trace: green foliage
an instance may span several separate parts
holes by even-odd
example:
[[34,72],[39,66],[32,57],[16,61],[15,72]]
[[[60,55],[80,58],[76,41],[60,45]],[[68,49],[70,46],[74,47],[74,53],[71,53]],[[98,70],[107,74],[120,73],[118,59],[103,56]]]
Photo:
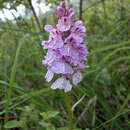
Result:
[[51,118],[56,116],[59,112],[57,111],[49,111],[45,112],[39,114],[43,117],[43,120],[47,120]]
[[[48,122],[50,119],[57,117],[55,116],[60,112],[54,111],[49,111],[40,113],[40,111],[35,109],[37,108],[36,107],[33,103],[28,106],[26,106],[23,108],[21,107],[17,108],[17,111],[20,111],[20,121],[24,124],[21,126],[25,129],[29,128],[27,127],[34,129],[32,128],[36,128],[33,126],[37,126],[38,129],[42,128],[42,129],[44,128],[49,129],[53,129],[56,127],[52,126],[54,125]],[[41,118],[42,116],[42,120]]]
[[[128,112],[130,111],[128,102],[130,98],[129,78],[130,74],[130,42],[129,7],[128,9],[129,0],[122,1],[116,0],[110,1],[106,0],[105,5],[101,2],[93,6],[83,13],[83,20],[87,30],[87,35],[84,42],[87,46],[89,51],[88,59],[86,63],[89,67],[83,71],[83,81],[78,86],[74,87],[70,95],[71,103],[73,107],[74,115],[75,130],[82,129],[99,130],[103,129],[110,130],[112,129],[117,130],[124,130],[130,129]],[[37,31],[39,30],[36,24],[34,15],[29,18],[24,18],[19,16],[14,23],[8,21],[4,22],[0,22],[0,117],[4,117],[5,111],[5,106],[7,102],[7,96],[10,85],[12,89],[12,97],[10,98],[9,113],[9,121],[3,127],[22,129],[55,130],[64,130],[68,129],[68,118],[62,91],[58,90],[53,91],[50,88],[51,83],[46,83],[44,78],[46,71],[46,67],[42,66],[41,62],[45,54],[40,43],[44,40],[48,40],[48,33],[44,31],[42,33]],[[55,6],[61,4],[54,0],[46,0],[46,4],[51,3],[51,10],[39,17],[42,29],[46,23],[55,26],[56,20],[52,11]],[[95,0],[84,1],[83,9],[85,9],[97,1]],[[0,8],[5,8],[4,3],[13,2],[11,1],[5,0],[0,2]],[[19,5],[14,2],[11,7],[15,9]],[[28,8],[28,1],[22,1],[26,8]],[[4,120],[0,119],[0,127],[2,127]],[[18,54],[18,49],[22,41],[23,43]],[[12,119],[11,116],[16,116],[18,119]],[[16,51],[18,55],[17,59],[15,59],[16,55]],[[78,14],[76,14],[76,19],[78,19]],[[74,5],[77,3],[73,2],[71,3]],[[75,12],[79,12],[76,9]],[[13,74],[11,74],[13,69]],[[57,77],[55,77],[54,81]]]
[[14,128],[18,127],[18,128],[23,126],[23,123],[20,121],[14,120],[10,120],[12,121],[8,121],[4,126],[4,128]]

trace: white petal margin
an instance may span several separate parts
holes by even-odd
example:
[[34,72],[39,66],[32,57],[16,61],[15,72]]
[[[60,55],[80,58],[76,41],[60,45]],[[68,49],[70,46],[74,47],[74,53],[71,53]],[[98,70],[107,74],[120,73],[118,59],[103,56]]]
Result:
[[72,87],[72,85],[71,85],[69,80],[66,80],[65,82],[64,91],[67,92],[71,91]]
[[59,78],[52,84],[51,89],[55,89],[59,88],[60,89],[64,89],[65,92],[67,92],[71,91],[72,87],[72,85],[71,85],[69,80],[65,80],[67,79],[64,77],[60,77],[62,78]]
[[58,89],[63,89],[63,85],[64,79],[62,76],[61,78],[59,78],[51,85],[51,89],[55,89],[60,88]]
[[73,75],[72,80],[74,85],[77,85],[82,79],[82,74],[79,72],[77,72]]
[[46,81],[49,82],[51,81],[54,75],[54,74],[49,68],[45,76]]

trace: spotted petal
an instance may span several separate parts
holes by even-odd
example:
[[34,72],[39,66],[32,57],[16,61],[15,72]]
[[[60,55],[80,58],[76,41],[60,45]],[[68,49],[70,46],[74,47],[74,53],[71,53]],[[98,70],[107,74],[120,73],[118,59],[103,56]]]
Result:
[[50,25],[45,25],[44,29],[49,32],[51,32],[53,29],[54,28]]
[[51,89],[58,89],[56,88],[63,89],[64,88],[63,83],[65,78],[64,77],[60,77],[62,78],[58,78],[51,86]]
[[54,62],[51,67],[51,69],[54,73],[61,74],[72,74],[73,73],[73,69],[72,68],[68,63],[62,62]]
[[71,85],[69,80],[66,80],[64,84],[65,84],[64,89],[65,92],[67,92],[71,91],[72,87],[72,85]]
[[67,92],[71,91],[72,87],[72,85],[71,85],[69,80],[65,80],[67,79],[64,77],[60,77],[62,78],[59,78],[52,84],[51,89],[55,89],[59,88],[60,89],[64,89],[65,92]]
[[49,68],[45,76],[46,81],[49,82],[51,81],[54,75],[54,74]]
[[79,72],[78,72],[74,74],[72,78],[73,84],[76,85],[82,80],[82,74]]

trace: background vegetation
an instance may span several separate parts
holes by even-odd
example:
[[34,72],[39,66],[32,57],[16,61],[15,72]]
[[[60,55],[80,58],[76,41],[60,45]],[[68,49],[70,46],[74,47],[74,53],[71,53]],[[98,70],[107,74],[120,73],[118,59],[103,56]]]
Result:
[[[129,11],[130,0],[78,0],[70,0],[72,4],[72,7],[76,14],[76,19],[82,19],[87,29],[87,36],[84,42],[87,46],[89,51],[88,60],[86,64],[90,67],[81,73],[85,76],[82,82],[70,92],[71,105],[73,106],[74,116],[75,130],[126,130],[130,129],[130,121],[128,116],[130,111],[130,106],[129,102],[130,96],[130,54],[130,16]],[[41,62],[45,54],[40,44],[43,40],[47,39],[48,35],[43,28],[45,24],[51,24],[55,27],[56,19],[53,13],[54,8],[61,3],[61,1],[51,0],[37,0],[38,3],[43,2],[47,5],[50,4],[50,10],[44,14],[37,15],[30,0],[0,0],[0,9],[1,11],[7,8],[8,3],[10,6],[9,10],[15,9],[18,13],[17,7],[22,4],[25,8],[25,16],[14,17],[13,21],[6,19],[6,21],[0,21],[0,129],[9,128],[24,130],[65,130],[68,126],[68,118],[66,108],[64,102],[63,92],[59,90],[50,90],[51,83],[46,83],[44,77],[46,69]],[[8,99],[11,97],[9,108],[9,120],[4,125],[5,115],[5,107],[7,107]],[[9,93],[11,94],[9,98]]]

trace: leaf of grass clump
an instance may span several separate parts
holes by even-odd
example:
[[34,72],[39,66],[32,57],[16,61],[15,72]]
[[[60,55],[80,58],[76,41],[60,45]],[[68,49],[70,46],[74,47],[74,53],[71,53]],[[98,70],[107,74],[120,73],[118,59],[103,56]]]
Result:
[[128,41],[124,42],[122,44],[122,42],[118,44],[110,45],[102,47],[99,49],[93,50],[95,51],[90,52],[90,55],[104,51],[117,48],[121,46],[124,46],[130,44],[130,41]]
[[[18,59],[22,45],[24,42],[24,38],[22,38],[22,40],[20,42],[16,51],[16,53],[13,66],[12,69],[10,80],[8,91],[8,93],[7,100],[8,100],[6,104],[5,113],[5,117],[8,117],[9,109],[9,107],[11,99],[12,93],[12,89],[14,85],[15,82],[16,70]],[[9,118],[5,119],[5,123],[9,120],[7,119]]]

